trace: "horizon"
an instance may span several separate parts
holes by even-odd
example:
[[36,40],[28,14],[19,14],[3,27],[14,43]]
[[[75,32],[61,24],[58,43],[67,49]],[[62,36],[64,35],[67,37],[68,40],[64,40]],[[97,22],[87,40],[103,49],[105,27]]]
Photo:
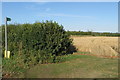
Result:
[[3,15],[2,20],[2,24],[4,24],[4,19],[6,16],[11,18],[13,20],[8,24],[20,23],[18,24],[31,23],[29,24],[34,23],[37,21],[42,22],[40,21],[51,20],[56,21],[59,25],[63,25],[64,28],[67,32],[67,30],[72,31],[86,31],[101,32],[110,32],[114,33],[118,32],[118,22],[117,24],[118,16],[118,3],[116,2],[3,2],[2,5],[2,13]]

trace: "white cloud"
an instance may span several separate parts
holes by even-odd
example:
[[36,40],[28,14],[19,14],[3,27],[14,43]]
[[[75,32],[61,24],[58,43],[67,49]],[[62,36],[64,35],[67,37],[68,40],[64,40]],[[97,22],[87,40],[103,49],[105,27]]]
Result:
[[37,8],[33,5],[28,5],[24,7],[27,9],[32,9],[33,10]]
[[45,12],[46,10],[47,12],[51,10],[50,8],[46,8]]
[[46,13],[42,13],[37,16],[46,17],[51,17],[49,16],[58,17],[68,17],[81,18],[93,18],[90,16],[82,16],[78,15],[66,14],[60,13],[54,14]]
[[38,5],[43,5],[49,2],[45,2],[41,1],[42,2],[34,2]]

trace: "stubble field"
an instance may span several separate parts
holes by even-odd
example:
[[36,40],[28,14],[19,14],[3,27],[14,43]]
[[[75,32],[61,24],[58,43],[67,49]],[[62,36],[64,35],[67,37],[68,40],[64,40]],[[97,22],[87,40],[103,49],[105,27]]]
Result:
[[119,56],[118,55],[118,51],[119,53],[118,48],[118,37],[94,37],[90,36],[92,37],[88,36],[84,37],[80,36],[71,36],[72,40],[73,38],[73,42],[74,46],[79,50],[77,51],[88,52],[91,54],[97,55],[100,56],[115,57]]

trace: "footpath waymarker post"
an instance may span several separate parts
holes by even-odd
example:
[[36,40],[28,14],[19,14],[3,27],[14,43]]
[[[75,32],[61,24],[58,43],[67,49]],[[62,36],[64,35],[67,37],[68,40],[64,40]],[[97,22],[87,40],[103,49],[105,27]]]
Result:
[[7,21],[11,21],[11,18],[6,17],[5,20],[5,53],[4,57],[8,57],[7,51],[8,53],[7,46]]

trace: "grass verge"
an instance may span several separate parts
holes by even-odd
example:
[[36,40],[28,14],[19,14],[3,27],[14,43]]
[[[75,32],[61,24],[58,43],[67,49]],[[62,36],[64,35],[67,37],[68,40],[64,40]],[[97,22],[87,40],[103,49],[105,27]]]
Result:
[[117,59],[113,59],[101,58],[93,56],[87,55],[66,55],[62,57],[62,59],[61,63],[49,64],[44,64],[40,65],[42,64],[37,65],[32,68],[28,70],[27,71],[24,75],[24,77],[29,78],[117,78],[118,76],[118,61]]

